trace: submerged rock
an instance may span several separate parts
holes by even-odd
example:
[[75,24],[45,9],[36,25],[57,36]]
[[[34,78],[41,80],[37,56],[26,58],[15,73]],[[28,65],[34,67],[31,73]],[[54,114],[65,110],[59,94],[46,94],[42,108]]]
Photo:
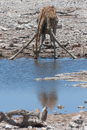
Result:
[[85,100],[84,103],[87,104],[87,100]]
[[58,109],[63,109],[64,107],[65,106],[59,105],[58,104]]
[[81,105],[82,106],[78,106],[79,109],[84,109],[85,107]]
[[[74,81],[87,82],[87,71],[78,71],[80,72],[66,73],[57,74],[53,77],[50,77],[40,78],[34,79],[38,81],[45,80],[60,80],[61,79],[69,81]],[[77,87],[75,86],[81,86],[83,88],[87,88],[87,83],[80,83],[82,84],[77,84],[71,86]],[[65,84],[65,86],[66,86],[66,85]]]

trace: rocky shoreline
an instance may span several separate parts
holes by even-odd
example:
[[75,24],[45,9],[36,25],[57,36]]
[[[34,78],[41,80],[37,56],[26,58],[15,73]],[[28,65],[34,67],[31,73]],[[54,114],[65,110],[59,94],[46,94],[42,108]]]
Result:
[[[37,126],[35,127],[29,126],[25,128],[19,128],[18,126],[14,126],[7,123],[3,121],[2,122],[1,124],[0,122],[0,130],[16,130],[14,129],[23,130],[86,130],[87,128],[87,112],[81,111],[77,113],[63,114],[56,115],[58,114],[54,115],[48,115],[47,117],[46,124],[45,122],[46,126],[42,127],[41,126],[37,127]],[[15,117],[14,118],[15,120]],[[17,121],[17,118],[16,119]]]
[[42,78],[38,78],[34,79],[37,81],[48,80],[61,80],[61,79],[74,82],[83,82],[78,84],[73,84],[72,86],[74,87],[79,86],[83,88],[87,88],[87,71],[78,71],[80,72],[66,73],[57,74],[53,77],[48,77]]

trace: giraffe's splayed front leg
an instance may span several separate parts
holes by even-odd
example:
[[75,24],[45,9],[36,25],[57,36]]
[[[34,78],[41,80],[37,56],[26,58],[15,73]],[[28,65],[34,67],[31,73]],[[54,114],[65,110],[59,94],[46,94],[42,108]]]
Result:
[[33,45],[34,58],[35,59],[37,59],[39,54],[39,47],[35,45]]

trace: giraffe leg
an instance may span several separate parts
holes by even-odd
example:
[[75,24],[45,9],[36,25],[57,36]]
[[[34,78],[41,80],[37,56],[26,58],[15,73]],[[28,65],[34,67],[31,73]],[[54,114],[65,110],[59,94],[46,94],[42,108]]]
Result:
[[77,57],[72,54],[60,43],[56,38],[53,32],[52,31],[50,32],[52,36],[53,36],[55,40],[61,48],[63,48],[73,59],[77,59]]
[[[53,42],[54,46],[54,59],[57,59],[56,55],[56,51],[55,40],[53,36],[52,35],[51,33],[50,35],[51,41]],[[56,34],[56,30],[54,28],[53,30],[54,34]]]
[[24,43],[24,47],[23,45],[16,54],[9,58],[9,60],[13,60],[21,51],[25,48],[35,39],[36,35],[36,32],[29,41],[25,44]]
[[37,57],[38,57],[42,46],[45,38],[45,35],[43,34],[42,33],[41,44],[38,49],[37,53]]
[[54,44],[54,59],[58,58],[56,56],[56,51],[55,47],[56,49],[55,43],[55,39],[53,42]]
[[[57,59],[56,52],[55,40],[53,36],[52,35],[54,47],[54,58]],[[56,33],[57,23],[53,28],[53,32],[56,36]]]

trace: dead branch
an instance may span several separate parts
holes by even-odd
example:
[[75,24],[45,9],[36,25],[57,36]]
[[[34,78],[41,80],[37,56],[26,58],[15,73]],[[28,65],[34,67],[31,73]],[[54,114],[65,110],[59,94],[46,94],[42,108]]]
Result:
[[23,14],[24,15],[35,15],[40,13],[40,11],[38,9],[36,12]]
[[50,32],[52,36],[53,36],[55,40],[61,48],[63,48],[73,59],[77,59],[77,57],[72,54],[60,43],[56,38],[53,32],[52,31]]
[[13,115],[18,115],[27,116],[25,115],[32,116],[37,116],[39,119],[39,113],[40,115],[39,109],[37,109],[34,111],[28,111],[21,109],[17,109],[19,110],[15,110],[5,113],[6,114],[10,117],[15,116]]
[[72,14],[68,14],[74,12],[76,10],[72,10],[65,12],[57,11],[55,12],[66,16],[74,16]]
[[[20,126],[21,127],[30,126],[41,125],[45,125],[44,122],[45,120],[46,122],[47,114],[47,107],[44,107],[41,112],[41,114],[39,110],[39,109],[34,110],[36,111],[28,111],[21,109],[7,112],[7,113],[0,112],[0,122],[4,121],[12,125]],[[15,115],[22,115],[22,116],[18,118],[20,119],[17,119],[17,120],[12,117],[13,116]]]
[[9,60],[13,60],[21,51],[25,48],[35,39],[36,35],[36,32],[29,41],[25,44],[24,43],[24,47],[23,45],[18,52],[16,54],[9,58]]
[[[67,11],[66,12],[58,11],[56,9],[56,13],[68,15],[71,15],[67,13],[71,13],[75,11],[76,9],[73,10]],[[24,15],[35,15],[40,13],[40,11],[38,9],[36,12],[23,14]]]

